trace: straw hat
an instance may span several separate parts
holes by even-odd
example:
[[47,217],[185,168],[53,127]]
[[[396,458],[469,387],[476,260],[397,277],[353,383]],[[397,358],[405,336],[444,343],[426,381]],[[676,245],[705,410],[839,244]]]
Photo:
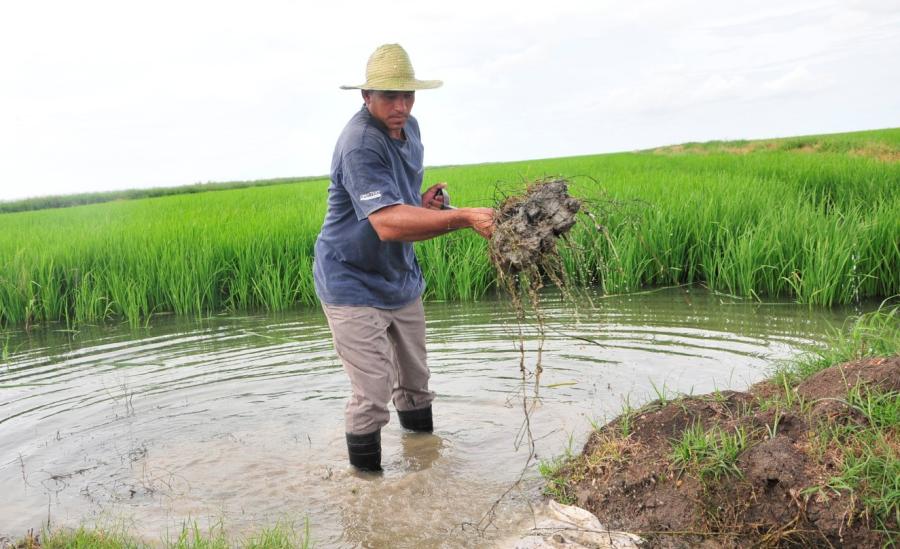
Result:
[[366,72],[366,82],[359,85],[351,85],[339,86],[343,89],[351,89],[405,91],[439,88],[443,82],[439,80],[417,80],[409,57],[405,50],[398,44],[385,44],[376,49],[368,60]]

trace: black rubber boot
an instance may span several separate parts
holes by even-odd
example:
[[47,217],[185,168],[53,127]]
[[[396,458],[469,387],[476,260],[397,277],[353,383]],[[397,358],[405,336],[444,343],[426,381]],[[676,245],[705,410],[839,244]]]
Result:
[[368,434],[358,435],[346,433],[346,438],[350,464],[361,470],[377,472],[382,471],[381,464],[381,453],[380,430]]
[[422,432],[433,432],[433,427],[432,408],[430,404],[429,406],[416,410],[402,411],[398,411],[399,419],[402,427],[413,431]]

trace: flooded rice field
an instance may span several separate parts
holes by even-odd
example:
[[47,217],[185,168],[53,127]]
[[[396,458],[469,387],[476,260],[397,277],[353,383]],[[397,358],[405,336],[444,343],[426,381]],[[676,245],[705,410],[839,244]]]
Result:
[[[528,528],[541,500],[541,482],[534,464],[487,521],[484,515],[518,478],[530,454],[523,438],[522,385],[514,314],[503,302],[487,301],[475,304],[427,303],[429,359],[436,398],[434,435],[405,433],[394,416],[382,433],[384,475],[358,474],[347,466],[342,409],[350,388],[332,347],[324,316],[318,310],[305,309],[279,315],[219,316],[198,322],[156,317],[145,330],[116,326],[0,335],[6,353],[0,371],[0,534],[16,538],[41,525],[120,524],[151,542],[176,537],[185,521],[223,525],[232,535],[246,535],[282,520],[309,527],[314,544],[327,547],[488,546]],[[823,340],[827,332],[856,310],[745,302],[698,291],[682,289],[587,301],[577,311],[549,295],[544,298],[548,319],[539,404],[529,416],[538,460],[581,449],[592,424],[616,416],[626,401],[635,406],[655,398],[657,391],[693,393],[744,387],[766,375],[775,361],[786,359]],[[525,360],[532,365],[537,341],[530,329]]]

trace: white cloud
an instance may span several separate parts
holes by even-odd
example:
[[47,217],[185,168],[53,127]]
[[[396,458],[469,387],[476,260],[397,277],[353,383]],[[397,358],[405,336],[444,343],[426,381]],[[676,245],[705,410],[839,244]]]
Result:
[[860,11],[879,16],[896,16],[900,11],[900,7],[895,0],[849,0],[848,4],[854,9]]
[[[362,81],[366,57],[381,42],[400,42],[408,49],[420,77],[444,79],[444,89],[422,93],[415,107],[425,133],[429,164],[516,159],[637,148],[684,138],[721,137],[738,133],[797,132],[861,129],[858,124],[899,125],[898,104],[886,90],[900,88],[900,67],[888,57],[900,47],[900,15],[894,1],[801,0],[787,4],[773,0],[722,2],[708,0],[612,2],[554,1],[424,3],[408,0],[382,5],[344,0],[322,3],[270,0],[255,3],[163,0],[146,4],[89,0],[11,4],[0,21],[0,172],[0,200],[29,195],[205,181],[326,173],[337,132],[361,102],[355,92],[338,91],[338,86]],[[856,93],[869,96],[845,116],[844,106]]]
[[771,80],[763,82],[760,88],[763,96],[769,96],[799,93],[810,93],[824,88],[831,84],[832,80],[828,77],[816,77],[805,67],[801,66],[783,75]]
[[589,103],[578,105],[579,110],[596,111],[623,116],[629,114],[664,115],[696,108],[703,108],[717,102],[732,101],[737,104],[787,95],[807,95],[821,91],[834,83],[830,77],[814,75],[806,66],[799,66],[785,72],[771,74],[767,77],[751,78],[744,73],[700,75],[677,69],[648,75],[634,86],[614,88],[598,98],[592,98]]

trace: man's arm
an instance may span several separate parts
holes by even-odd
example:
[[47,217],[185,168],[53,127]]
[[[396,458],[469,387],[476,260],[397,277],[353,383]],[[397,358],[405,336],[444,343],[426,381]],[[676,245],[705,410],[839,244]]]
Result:
[[380,209],[368,216],[368,220],[382,241],[404,241],[408,242],[426,240],[461,228],[471,228],[485,238],[490,238],[494,228],[494,210],[490,208],[460,208],[452,210],[436,210],[401,204],[397,204]]

